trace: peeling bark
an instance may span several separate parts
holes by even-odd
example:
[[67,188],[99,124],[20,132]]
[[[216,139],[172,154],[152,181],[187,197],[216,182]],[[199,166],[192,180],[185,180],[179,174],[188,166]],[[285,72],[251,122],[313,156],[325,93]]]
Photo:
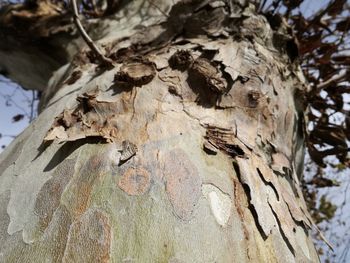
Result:
[[[115,63],[115,69],[105,69],[89,57],[89,52],[82,50],[69,65],[64,66],[54,74],[44,94],[41,115],[0,155],[0,223],[0,257],[2,262],[32,261],[43,262],[142,262],[317,262],[318,258],[309,233],[313,223],[307,211],[300,188],[297,168],[300,162],[296,157],[301,150],[302,141],[297,126],[302,115],[297,108],[294,94],[305,87],[299,68],[272,43],[273,32],[265,18],[256,14],[252,5],[235,1],[163,1],[156,7],[150,5],[146,15],[157,14],[129,33],[114,34],[116,24],[111,24],[107,35],[101,34],[99,43]],[[159,15],[159,8],[163,8],[169,15]],[[133,10],[136,1],[125,9]]]

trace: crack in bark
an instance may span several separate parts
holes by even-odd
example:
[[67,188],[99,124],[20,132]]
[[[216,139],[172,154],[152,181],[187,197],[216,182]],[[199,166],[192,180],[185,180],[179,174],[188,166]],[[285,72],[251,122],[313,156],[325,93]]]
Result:
[[233,167],[236,173],[238,179],[243,187],[244,190],[247,196],[249,205],[248,204],[248,209],[250,210],[254,220],[257,228],[263,240],[266,240],[268,236],[266,236],[264,231],[259,222],[259,217],[256,210],[255,210],[254,206],[250,203],[251,199],[250,188],[248,184],[242,182],[241,177],[240,169],[237,163],[235,162],[233,162]]
[[257,172],[264,183],[265,185],[270,186],[276,195],[277,201],[278,199],[278,202],[280,197],[278,192],[276,188],[273,184],[273,183],[266,180],[263,175],[259,168],[256,168]]
[[269,207],[270,207],[273,214],[278,224],[279,230],[279,231],[281,234],[281,235],[287,246],[295,258],[295,250],[291,244],[289,240],[283,230],[282,231],[281,223],[277,215],[273,209],[270,203],[269,202]]
[[[239,191],[238,187],[238,183],[233,177],[232,179],[232,180],[234,188],[233,194],[234,192],[234,198],[235,206],[240,217],[242,225],[244,236],[246,241],[250,240],[249,239],[249,233],[245,224],[244,223],[244,215],[241,206],[243,205],[238,201],[241,199],[239,193],[236,193]],[[246,253],[249,260],[251,259],[250,255],[249,246],[247,245]],[[242,188],[244,191],[243,187]]]

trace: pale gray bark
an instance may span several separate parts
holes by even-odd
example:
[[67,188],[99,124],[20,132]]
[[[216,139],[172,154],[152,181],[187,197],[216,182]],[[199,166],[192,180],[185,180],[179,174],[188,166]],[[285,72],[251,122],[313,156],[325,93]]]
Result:
[[[302,134],[298,133],[302,113],[296,106],[296,92],[304,89],[304,81],[297,66],[291,64],[287,55],[272,44],[273,33],[264,17],[255,14],[254,6],[216,1],[207,6],[203,3],[177,5],[171,9],[172,1],[147,2],[135,1],[128,12],[116,14],[121,18],[99,21],[89,31],[110,54],[117,53],[115,68],[106,71],[88,60],[84,51],[70,63],[55,72],[44,92],[41,114],[0,156],[0,262],[318,262],[318,257],[309,233],[312,226],[302,195],[296,170],[302,161]],[[136,42],[142,45],[142,49],[134,49]],[[182,17],[175,11],[176,7],[181,11]],[[71,45],[65,54],[72,53]],[[8,71],[16,71],[7,65]]]

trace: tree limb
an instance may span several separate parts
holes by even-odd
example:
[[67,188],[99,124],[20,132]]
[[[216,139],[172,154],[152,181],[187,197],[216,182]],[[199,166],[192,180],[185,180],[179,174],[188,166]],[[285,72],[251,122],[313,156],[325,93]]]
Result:
[[321,83],[317,85],[317,90],[320,90],[326,87],[335,82],[337,82],[343,80],[347,77],[348,73],[348,71],[345,71],[341,74],[332,76],[332,77]]

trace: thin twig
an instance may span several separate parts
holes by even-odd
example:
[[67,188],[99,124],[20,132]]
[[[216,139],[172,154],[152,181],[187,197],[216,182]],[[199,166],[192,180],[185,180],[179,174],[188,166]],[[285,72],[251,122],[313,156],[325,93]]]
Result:
[[73,10],[73,19],[82,37],[91,50],[95,53],[96,57],[104,64],[108,66],[112,66],[113,65],[113,61],[110,59],[104,56],[100,49],[97,47],[93,41],[86,32],[82,25],[80,21],[79,16],[76,0],[71,0],[71,2]]
[[4,94],[0,92],[0,97],[3,97],[5,100],[5,105],[8,106],[12,106],[11,103],[18,109],[22,111],[25,116],[29,118],[28,112],[24,108],[17,104],[15,100],[12,99],[11,95]]
[[16,135],[15,135],[1,134],[2,137],[6,137],[13,138],[13,139],[16,138]]
[[161,13],[166,17],[169,17],[169,15],[167,14],[158,6],[151,0],[147,0],[148,3],[153,6]]
[[30,123],[34,120],[34,116],[35,108],[34,110],[35,102],[35,92],[36,91],[32,90],[32,97],[30,105],[30,117],[29,121]]
[[265,5],[267,1],[268,0],[263,0],[263,1],[260,7],[259,12],[263,12],[264,10]]

